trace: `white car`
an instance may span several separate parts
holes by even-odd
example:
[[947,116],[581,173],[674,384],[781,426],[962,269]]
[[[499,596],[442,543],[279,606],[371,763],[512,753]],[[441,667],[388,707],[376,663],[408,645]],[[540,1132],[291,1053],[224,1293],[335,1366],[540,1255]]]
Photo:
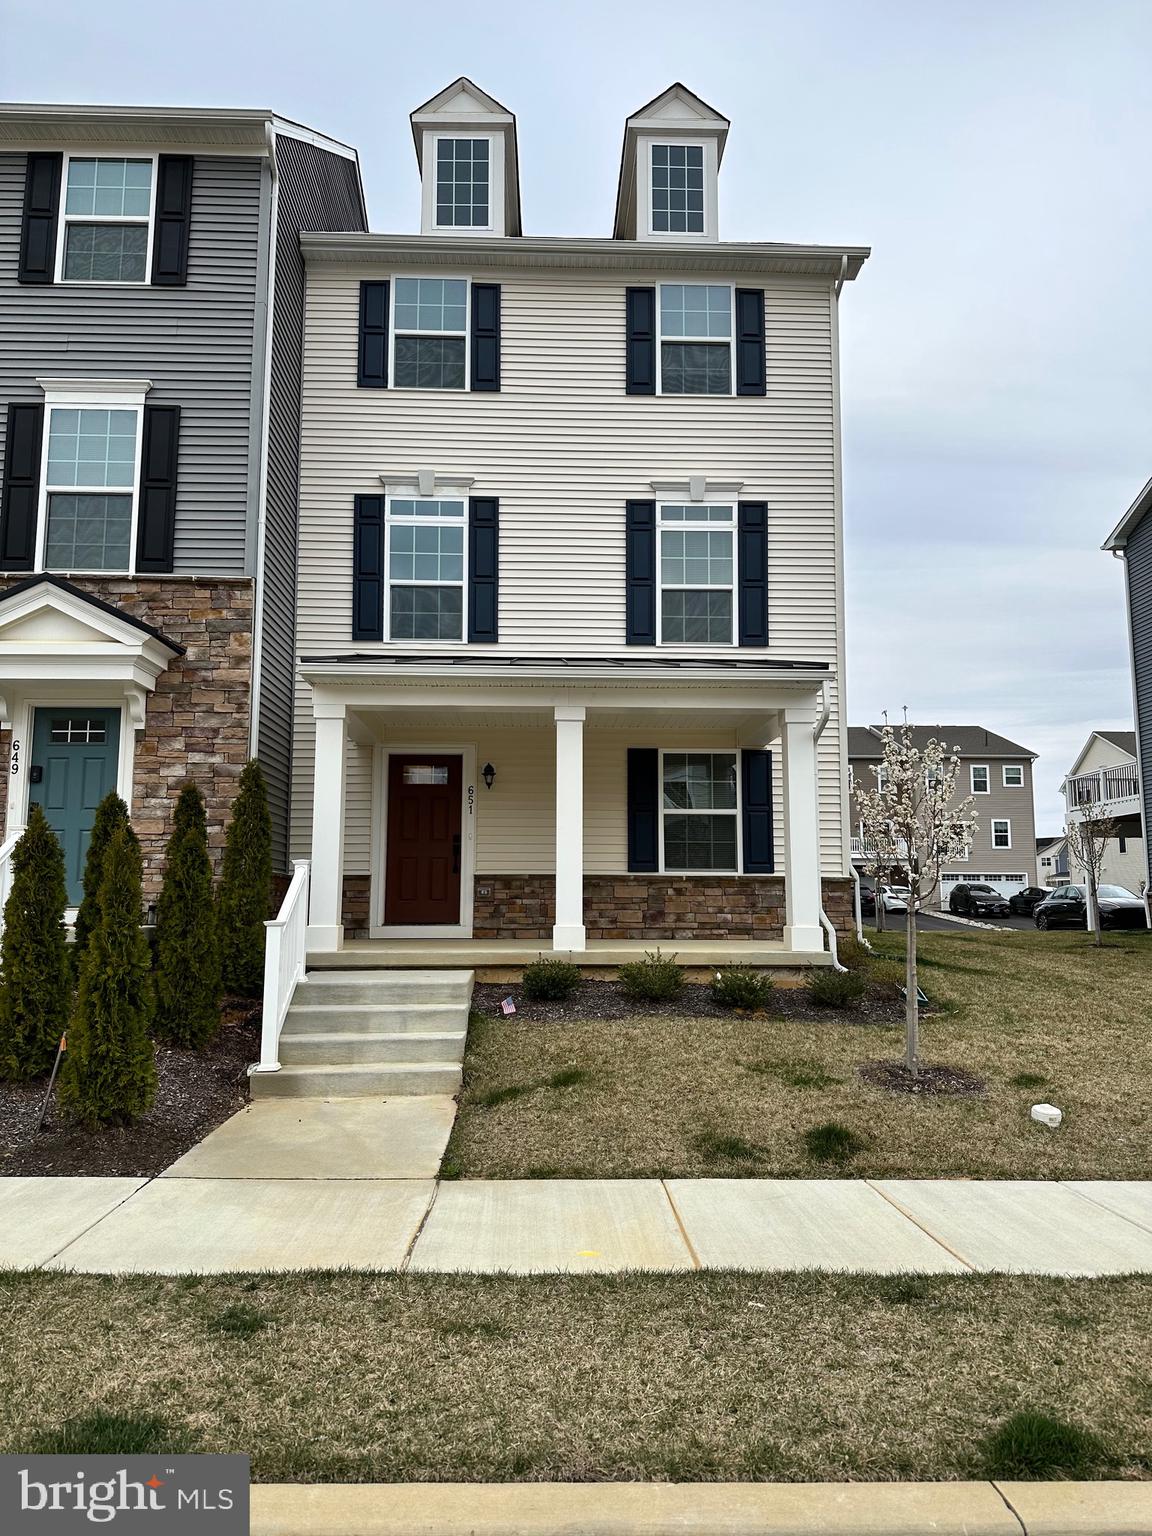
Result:
[[907,887],[883,885],[880,889],[880,898],[885,912],[900,913],[907,913],[910,896],[910,892]]

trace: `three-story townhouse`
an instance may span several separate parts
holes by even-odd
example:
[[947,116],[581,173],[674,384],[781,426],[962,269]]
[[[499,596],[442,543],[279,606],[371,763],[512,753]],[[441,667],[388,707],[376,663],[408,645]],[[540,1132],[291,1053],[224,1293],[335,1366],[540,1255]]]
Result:
[[0,845],[9,852],[33,802],[41,802],[64,843],[71,900],[77,900],[87,838],[96,802],[114,787],[130,805],[143,848],[147,888],[155,892],[176,785],[191,776],[206,793],[216,845],[243,762],[257,754],[268,779],[278,865],[286,862],[290,765],[299,400],[304,281],[298,238],[301,229],[362,230],[367,225],[356,152],[267,111],[6,105],[0,108],[0,411],[4,419],[0,532],[0,726],[5,768],[0,787]]
[[859,274],[867,249],[720,241],[717,192],[729,122],[678,83],[627,120],[612,237],[544,238],[522,234],[515,117],[467,79],[459,79],[411,115],[423,193],[421,233],[302,236],[307,271],[292,849],[312,862],[308,946],[315,957],[364,938],[411,957],[413,941],[472,940],[471,958],[547,948],[602,960],[632,943],[673,942],[684,958],[720,941],[751,960],[773,951],[826,964],[829,929],[850,927],[837,312],[842,286]]

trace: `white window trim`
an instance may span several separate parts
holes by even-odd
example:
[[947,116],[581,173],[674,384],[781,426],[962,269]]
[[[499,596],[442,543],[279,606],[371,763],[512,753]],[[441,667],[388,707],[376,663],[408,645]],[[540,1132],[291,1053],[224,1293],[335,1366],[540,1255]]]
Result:
[[[987,764],[971,764],[970,769],[971,794],[991,794],[991,782],[990,769]],[[976,776],[977,770],[982,770],[985,776],[985,788],[979,789],[976,784]]]
[[[741,875],[743,868],[743,834],[742,777],[740,751],[739,747],[691,746],[659,748],[658,770],[659,828],[659,871],[665,874],[690,876]],[[736,805],[733,811],[723,810],[694,811],[664,807],[664,762],[666,755],[682,756],[695,754],[722,755],[732,756],[735,760]],[[698,815],[734,815],[736,820],[736,867],[727,869],[685,870],[667,868],[665,861],[665,816],[677,814]]]
[[[990,818],[990,826],[991,846],[996,851],[1007,851],[1012,849],[1011,820],[1008,818]],[[997,834],[996,830],[998,826],[1006,828],[1007,832],[1007,842],[1003,843],[996,842]]]
[[[384,533],[385,543],[385,568],[383,638],[386,642],[421,647],[448,648],[467,643],[468,632],[469,538],[469,497],[450,493],[440,493],[427,497],[415,492],[409,494],[392,490],[386,496]],[[391,530],[396,524],[419,526],[459,526],[463,529],[462,548],[463,575],[459,583],[440,580],[432,581],[398,578],[396,584],[406,586],[445,587],[459,585],[461,589],[461,636],[457,639],[402,639],[392,642],[391,627],[392,551]],[[395,500],[417,500],[460,501],[463,513],[459,519],[445,518],[396,517],[392,509]]]
[[[718,239],[718,152],[716,139],[710,136],[695,137],[651,132],[638,139],[636,151],[636,167],[638,208],[637,226],[646,240],[668,243],[715,243]],[[704,147],[704,232],[658,231],[653,228],[652,183],[652,148],[657,145]]]
[[[663,369],[662,350],[664,339],[662,328],[662,289],[666,286],[686,286],[728,287],[730,300],[730,334],[728,340],[730,363],[730,388],[726,394],[688,394],[676,393],[669,398],[698,400],[735,398],[736,385],[735,320],[735,283],[694,281],[658,283],[656,293],[656,394],[664,394],[662,377]],[[725,338],[708,337],[670,336],[666,339],[671,343],[720,345]]]
[[[657,589],[656,646],[674,649],[712,647],[727,649],[736,645],[738,637],[738,505],[736,501],[677,502],[657,501],[656,514],[656,579]],[[665,529],[676,531],[728,531],[731,536],[731,554],[732,581],[726,585],[701,585],[679,586],[672,583],[667,590],[680,591],[729,591],[731,596],[731,632],[728,642],[711,642],[663,641],[664,584],[662,576],[662,540]],[[729,507],[732,514],[730,523],[701,522],[695,523],[689,521],[664,523],[661,515],[665,507],[681,505]]]
[[49,496],[48,465],[52,412],[57,409],[102,409],[133,410],[136,415],[136,441],[131,485],[126,487],[55,487],[59,494],[128,495],[131,502],[128,561],[126,570],[88,570],[81,568],[54,569],[50,574],[107,576],[112,575],[134,575],[137,545],[145,395],[151,387],[151,381],[142,379],[94,380],[37,379],[44,393],[44,423],[42,437],[37,522],[35,571],[45,572]]
[[[1002,769],[1002,784],[1004,788],[1024,788],[1024,772],[1023,765],[1013,764],[1003,764]],[[1010,782],[1008,776],[1010,771],[1020,774],[1019,782]]]
[[[109,153],[105,150],[73,149],[64,152],[59,197],[57,241],[53,282],[66,286],[127,288],[151,286],[151,273],[154,242],[158,171],[158,151],[124,151],[120,153]],[[152,165],[148,216],[126,216],[70,215],[66,213],[68,173],[72,159],[147,160]],[[144,277],[140,280],[64,278],[64,257],[67,226],[71,223],[146,224],[148,232]]]
[[[470,393],[471,335],[471,278],[461,274],[410,272],[392,273],[389,301],[388,374],[388,387],[403,392],[454,396]],[[399,280],[422,280],[463,281],[466,289],[465,306],[465,323],[463,332],[449,331],[429,331],[405,328],[396,329],[396,285]],[[423,336],[454,339],[462,337],[464,341],[464,383],[460,390],[396,384],[395,343],[397,334],[404,336]]]
[[[426,205],[424,212],[425,232],[441,235],[504,235],[504,133],[466,129],[425,130],[424,149],[426,171],[424,178]],[[437,222],[438,191],[437,184],[438,160],[438,143],[444,139],[486,140],[489,145],[489,219],[487,225],[442,225]]]

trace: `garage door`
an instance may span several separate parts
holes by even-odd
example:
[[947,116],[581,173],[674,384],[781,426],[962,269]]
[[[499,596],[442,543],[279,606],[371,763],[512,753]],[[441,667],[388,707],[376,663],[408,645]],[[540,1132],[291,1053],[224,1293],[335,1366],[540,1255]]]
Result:
[[947,909],[952,890],[960,882],[987,885],[1007,898],[1023,890],[1029,882],[1025,874],[986,874],[965,872],[961,873],[945,872],[941,877],[941,905]]

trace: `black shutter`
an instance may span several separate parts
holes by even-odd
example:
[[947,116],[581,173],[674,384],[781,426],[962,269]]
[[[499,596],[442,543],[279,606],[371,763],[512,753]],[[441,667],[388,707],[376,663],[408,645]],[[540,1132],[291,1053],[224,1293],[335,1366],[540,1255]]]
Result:
[[473,643],[495,643],[498,639],[498,582],[499,502],[496,498],[472,497],[469,501],[469,533],[468,642]]
[[354,507],[353,640],[381,641],[383,637],[385,499],[384,495],[360,495],[355,498]]
[[766,395],[765,311],[763,290],[737,288],[735,293],[737,372],[737,396],[762,396]]
[[755,749],[741,751],[743,871],[750,874],[771,874],[774,870],[773,839],[772,756],[771,751]]
[[626,506],[626,642],[631,645],[655,645],[656,639],[656,501],[627,501]]
[[145,406],[144,413],[136,566],[139,573],[167,573],[173,571],[174,553],[180,406]]
[[494,392],[500,390],[500,340],[501,290],[499,284],[473,283],[471,290],[471,389],[475,391]]
[[632,395],[653,395],[656,391],[656,289],[652,287],[628,287],[626,291],[626,393]]
[[160,155],[158,159],[155,228],[151,282],[155,285],[183,286],[187,283],[193,168],[193,157],[180,155]]
[[359,331],[358,350],[358,383],[359,387],[386,388],[388,383],[389,282],[385,281],[365,281],[360,284]]
[[659,868],[659,754],[657,748],[628,748],[627,753],[627,790],[628,868],[629,872],[646,873],[657,872]]
[[767,557],[767,502],[742,502],[738,504],[738,640],[739,646],[764,646],[768,644]]
[[3,488],[0,503],[0,571],[33,571],[35,563],[36,534],[44,409],[43,405],[10,403],[8,407],[5,443]]
[[18,273],[18,282],[30,284],[51,284],[54,279],[57,228],[63,155],[59,152],[28,154],[27,160]]

